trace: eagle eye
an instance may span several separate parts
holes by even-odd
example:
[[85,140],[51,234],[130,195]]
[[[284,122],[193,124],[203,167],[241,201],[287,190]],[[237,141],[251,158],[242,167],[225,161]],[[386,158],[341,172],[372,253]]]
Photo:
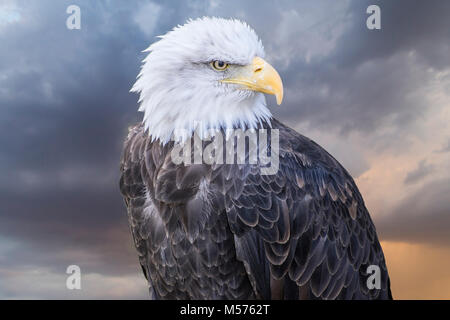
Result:
[[216,70],[219,71],[223,71],[227,69],[229,65],[223,61],[217,60],[211,62],[211,66]]

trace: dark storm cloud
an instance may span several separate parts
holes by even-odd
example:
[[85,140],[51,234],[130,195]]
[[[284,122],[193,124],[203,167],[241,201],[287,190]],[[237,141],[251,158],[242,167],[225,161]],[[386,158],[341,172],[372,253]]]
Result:
[[420,161],[417,168],[412,171],[409,172],[406,177],[404,181],[405,184],[413,184],[421,180],[427,176],[434,171],[434,167],[432,164],[428,164],[425,159],[421,161]]
[[[307,62],[300,56],[284,71],[285,82],[289,83],[286,95],[288,107],[283,110],[281,115],[294,121],[307,121],[313,126],[340,132],[358,131],[369,135],[384,125],[393,125],[397,133],[403,134],[404,128],[421,119],[428,106],[424,91],[432,78],[426,69],[445,70],[450,66],[450,21],[447,16],[450,11],[450,3],[443,1],[352,1],[345,13],[337,17],[339,23],[346,25],[346,30],[339,38],[335,46],[328,55]],[[378,4],[381,9],[381,30],[367,30],[366,25],[366,8],[371,4]],[[329,24],[329,31],[339,27],[334,24]],[[298,42],[303,41],[299,35]]]
[[450,245],[450,201],[448,197],[450,193],[450,179],[441,179],[443,180],[434,181],[425,185],[415,192],[406,197],[394,211],[392,215],[377,221],[377,229],[380,233],[380,237],[385,240],[392,240],[428,243],[442,246],[446,246]]
[[[59,272],[74,263],[86,266],[86,271],[107,274],[123,274],[139,271],[135,256],[131,254],[132,243],[128,231],[123,204],[118,191],[118,169],[122,140],[126,133],[126,128],[137,119],[135,111],[136,97],[128,93],[140,65],[140,52],[145,39],[138,26],[132,22],[132,7],[109,6],[104,2],[86,2],[82,4],[82,30],[70,31],[65,28],[66,8],[71,2],[21,2],[18,6],[21,17],[19,22],[1,27],[0,38],[4,50],[0,50],[0,65],[2,72],[0,102],[0,144],[2,148],[0,159],[3,179],[0,183],[0,234],[19,242],[18,248],[1,261],[2,267],[27,266],[45,267],[55,272]],[[89,254],[72,256],[64,253],[83,250]]]
[[[0,24],[0,168],[2,176],[0,183],[0,235],[16,245],[6,255],[0,250],[0,269],[12,270],[22,266],[44,267],[58,274],[69,264],[77,263],[86,267],[88,272],[114,276],[137,272],[139,268],[128,230],[125,211],[118,189],[118,169],[122,142],[128,127],[142,117],[137,112],[137,97],[128,92],[138,73],[143,50],[159,35],[190,18],[208,15],[242,18],[253,26],[264,42],[269,57],[280,72],[286,87],[286,101],[281,109],[274,109],[277,116],[293,125],[303,121],[313,127],[337,133],[361,132],[369,136],[390,121],[398,133],[422,116],[426,102],[423,90],[430,77],[424,69],[444,70],[450,63],[449,41],[450,23],[448,16],[450,2],[433,1],[361,1],[340,2],[326,0],[322,1],[153,1],[9,1],[16,17]],[[365,8],[376,2],[382,7],[382,31],[368,31],[365,26]],[[70,31],[65,27],[66,9],[69,4],[78,4],[82,11],[82,29]],[[406,228],[398,237],[425,237]],[[435,199],[438,213],[444,203]],[[388,236],[393,237],[388,225],[383,225]],[[435,219],[447,220],[443,214],[435,214]],[[448,191],[444,183],[433,186]]]

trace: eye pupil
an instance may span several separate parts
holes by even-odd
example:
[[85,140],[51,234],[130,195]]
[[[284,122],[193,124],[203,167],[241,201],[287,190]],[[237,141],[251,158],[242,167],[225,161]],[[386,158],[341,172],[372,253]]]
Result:
[[213,68],[217,70],[221,71],[225,70],[228,66],[228,64],[223,61],[217,60],[211,63]]

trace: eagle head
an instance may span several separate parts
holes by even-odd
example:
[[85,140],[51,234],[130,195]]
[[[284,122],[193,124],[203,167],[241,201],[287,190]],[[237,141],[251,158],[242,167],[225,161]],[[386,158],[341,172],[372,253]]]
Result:
[[274,68],[264,60],[264,47],[253,29],[243,22],[233,19],[213,18],[206,17],[194,20],[189,20],[186,24],[176,27],[161,37],[143,52],[148,52],[136,82],[130,91],[140,93],[140,111],[144,112],[143,122],[153,140],[159,140],[164,144],[171,140],[187,139],[196,129],[202,136],[206,132],[236,128],[253,129],[263,122],[270,122],[271,114],[267,108],[264,93],[275,95],[277,103],[281,104],[283,97],[283,86],[280,76]]

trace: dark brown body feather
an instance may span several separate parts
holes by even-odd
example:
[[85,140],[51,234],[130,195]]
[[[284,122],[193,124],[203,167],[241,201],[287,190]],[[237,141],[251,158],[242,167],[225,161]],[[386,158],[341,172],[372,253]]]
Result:
[[[339,163],[317,144],[273,119],[272,127],[280,132],[280,167],[276,175],[261,175],[259,164],[209,165],[205,164],[175,165],[171,158],[172,143],[162,146],[157,142],[152,142],[142,125],[132,128],[126,141],[121,166],[122,175],[120,185],[127,207],[130,226],[142,268],[150,286],[151,297],[158,299],[391,299],[388,271],[375,228],[353,179]],[[381,289],[368,289],[366,269],[370,265],[378,265],[381,271]]]

